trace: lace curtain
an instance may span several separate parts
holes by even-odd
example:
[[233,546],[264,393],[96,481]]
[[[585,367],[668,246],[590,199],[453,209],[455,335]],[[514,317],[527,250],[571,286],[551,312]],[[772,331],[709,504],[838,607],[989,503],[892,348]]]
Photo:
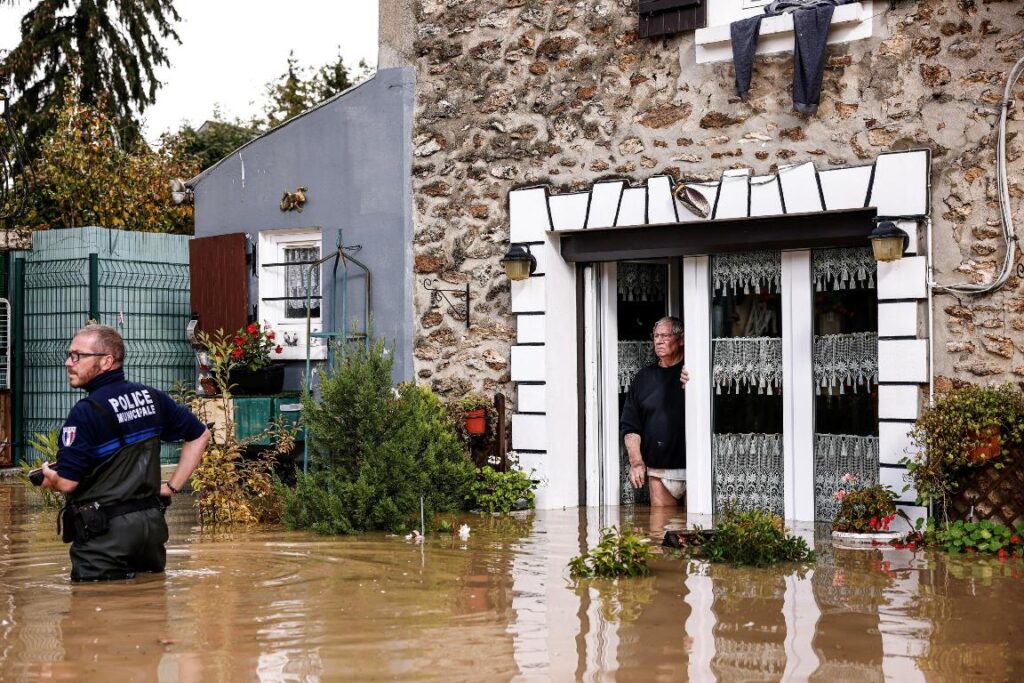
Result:
[[[284,249],[285,262],[290,265],[285,265],[286,297],[297,297],[285,301],[286,318],[306,318],[306,284],[305,279],[308,268],[306,264],[314,262],[319,259],[319,248],[315,246],[308,247],[289,247]],[[314,317],[319,316],[320,300],[320,274],[318,268],[312,273],[310,294]]]
[[739,510],[763,509],[782,516],[784,509],[783,464],[780,434],[713,434],[712,439],[712,448],[714,476],[714,510],[720,513],[727,505]]
[[716,393],[721,394],[723,389],[728,393],[750,392],[756,389],[758,394],[773,395],[782,385],[782,342],[781,338],[757,337],[755,338],[721,338],[712,340],[713,351],[712,382],[715,386]]
[[667,267],[662,264],[656,264],[625,262],[619,262],[617,270],[617,286],[620,301],[665,301],[667,292]]
[[874,288],[877,264],[870,247],[850,249],[820,249],[813,252],[814,279],[817,291],[868,288]]
[[766,291],[779,291],[781,276],[781,251],[755,251],[716,255],[712,260],[712,275],[715,294],[761,293],[762,289]]
[[879,460],[879,437],[846,435],[816,434],[814,452],[815,502],[815,517],[821,521],[832,521],[840,504],[832,497],[839,488],[850,490],[854,487],[841,481],[844,474],[853,473],[861,484],[870,485],[877,483]]
[[878,345],[877,332],[855,333],[817,336],[814,341],[814,377],[817,395],[824,388],[833,389],[837,387],[840,394],[844,394],[847,387],[855,391],[863,385],[869,391],[878,379]]
[[653,341],[619,341],[618,346],[618,375],[619,393],[627,392],[635,376],[640,369],[655,362],[655,358]]

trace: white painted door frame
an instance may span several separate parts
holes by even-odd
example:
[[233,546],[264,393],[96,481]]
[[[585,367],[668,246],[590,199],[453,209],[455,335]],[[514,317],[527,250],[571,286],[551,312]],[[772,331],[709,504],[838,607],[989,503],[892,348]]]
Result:
[[615,263],[600,263],[584,266],[584,286],[585,400],[586,417],[586,489],[588,506],[616,506],[620,505],[618,431],[617,362],[618,331],[617,308],[614,304],[617,287],[617,268]]

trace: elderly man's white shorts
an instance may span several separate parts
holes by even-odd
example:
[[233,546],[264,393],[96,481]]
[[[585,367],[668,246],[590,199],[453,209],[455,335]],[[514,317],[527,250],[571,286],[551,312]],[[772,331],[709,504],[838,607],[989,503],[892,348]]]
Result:
[[681,498],[686,492],[686,469],[668,469],[648,468],[647,471],[648,476],[658,478],[673,497],[677,499]]

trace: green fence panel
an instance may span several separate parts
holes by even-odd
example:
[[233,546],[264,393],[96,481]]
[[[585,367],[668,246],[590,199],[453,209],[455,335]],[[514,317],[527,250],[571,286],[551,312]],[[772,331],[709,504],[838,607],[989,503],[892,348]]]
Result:
[[[117,328],[125,338],[127,378],[171,392],[178,381],[195,381],[194,355],[184,336],[190,313],[188,236],[120,231],[94,227],[37,232],[32,251],[25,255],[24,311],[13,313],[24,317],[22,426],[25,437],[59,428],[71,407],[85,394],[68,386],[63,361],[70,338],[89,319],[91,302],[99,321]],[[177,461],[181,445],[164,444],[160,458],[166,462]],[[90,258],[93,254],[95,282],[90,283]]]

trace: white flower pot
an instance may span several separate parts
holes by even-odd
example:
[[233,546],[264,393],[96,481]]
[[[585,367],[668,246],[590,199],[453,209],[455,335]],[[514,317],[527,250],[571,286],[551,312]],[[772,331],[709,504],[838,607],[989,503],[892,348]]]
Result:
[[901,541],[907,533],[903,531],[888,531],[864,533],[860,532],[854,532],[832,531],[831,534],[833,543],[833,547],[853,549],[869,549],[879,544],[886,545],[893,541]]

